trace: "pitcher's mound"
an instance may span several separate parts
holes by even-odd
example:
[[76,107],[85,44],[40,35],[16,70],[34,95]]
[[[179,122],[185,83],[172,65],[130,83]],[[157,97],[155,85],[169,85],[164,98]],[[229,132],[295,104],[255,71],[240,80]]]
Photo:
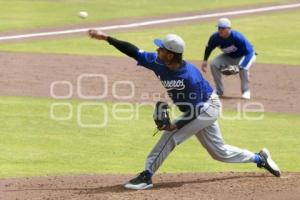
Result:
[[91,199],[206,199],[237,199],[241,200],[250,199],[268,199],[273,200],[278,199],[300,199],[300,173],[284,173],[280,179],[272,176],[267,173],[235,173],[227,172],[225,173],[194,173],[172,174],[158,174],[153,178],[154,188],[148,190],[140,191],[128,190],[123,188],[123,184],[135,175],[98,175],[64,176],[46,177],[26,178],[1,180],[0,185],[1,189],[0,194],[0,199],[55,199],[78,199],[82,200]]

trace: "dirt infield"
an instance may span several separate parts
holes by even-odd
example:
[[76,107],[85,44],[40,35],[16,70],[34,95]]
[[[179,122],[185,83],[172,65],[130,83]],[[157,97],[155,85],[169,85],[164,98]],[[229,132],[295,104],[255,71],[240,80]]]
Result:
[[103,199],[205,199],[222,199],[220,200],[229,199],[236,200],[245,199],[281,200],[286,199],[295,200],[300,198],[300,173],[286,173],[280,178],[273,177],[263,173],[232,173],[228,172],[226,173],[164,174],[159,174],[154,177],[154,188],[150,190],[138,191],[127,190],[123,188],[123,183],[132,177],[127,175],[109,175],[67,176],[28,178],[0,180],[0,200],[8,199],[17,200],[26,199],[30,200],[41,199],[53,199],[57,200],[74,199],[82,200]]
[[[80,56],[45,54],[17,53],[0,53],[0,94],[3,96],[23,96],[46,97],[50,97],[50,84],[56,81],[69,81],[73,87],[73,94],[72,98],[79,98],[77,93],[78,85],[77,81],[82,74],[106,75],[107,79],[107,83],[106,88],[102,78],[84,78],[81,87],[83,95],[101,95],[107,89],[107,96],[99,101],[118,101],[141,102],[153,102],[166,97],[165,91],[158,80],[149,70],[136,66],[135,60],[128,58],[105,57],[95,56]],[[300,108],[298,104],[300,100],[300,83],[298,79],[300,72],[300,67],[283,65],[255,64],[251,69],[252,95],[253,97],[251,101],[245,101],[240,98],[240,81],[238,76],[224,78],[226,98],[221,99],[225,109],[231,108],[236,110],[248,103],[259,103],[263,105],[266,112],[278,112],[300,114]],[[68,93],[66,85],[55,85],[53,92],[56,95],[64,95]],[[134,85],[133,89],[128,83],[122,84],[114,85],[118,81],[130,81]],[[212,84],[212,78],[210,73],[204,74]],[[133,97],[125,100],[121,97],[133,95]],[[200,65],[200,61],[196,61],[195,64]],[[115,87],[115,95],[113,93]]]

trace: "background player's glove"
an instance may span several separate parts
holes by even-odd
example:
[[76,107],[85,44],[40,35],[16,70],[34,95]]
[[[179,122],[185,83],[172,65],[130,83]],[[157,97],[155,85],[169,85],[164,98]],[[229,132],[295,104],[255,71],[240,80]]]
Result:
[[153,119],[156,125],[158,130],[163,130],[169,127],[171,123],[170,120],[168,108],[169,110],[169,108],[168,104],[166,102],[162,102],[160,101],[156,103],[155,109],[153,115]]
[[220,65],[220,70],[222,74],[227,75],[233,75],[239,73],[240,70],[239,67],[240,69],[239,65],[227,65],[224,64]]

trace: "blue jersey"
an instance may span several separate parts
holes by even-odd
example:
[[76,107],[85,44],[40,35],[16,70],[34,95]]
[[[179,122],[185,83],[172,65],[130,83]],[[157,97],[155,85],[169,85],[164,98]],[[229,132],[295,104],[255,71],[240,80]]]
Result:
[[211,49],[218,47],[220,48],[222,52],[234,58],[239,57],[241,57],[253,52],[253,47],[247,39],[240,33],[232,29],[229,37],[225,39],[221,37],[220,37],[218,32],[215,32],[210,38],[208,43],[208,47]]
[[207,47],[205,58],[206,61],[212,50],[218,47],[220,48],[222,52],[228,55],[233,58],[244,57],[243,61],[240,65],[242,66],[240,67],[246,67],[255,53],[252,45],[242,34],[237,31],[233,30],[232,29],[229,37],[224,39],[225,38],[220,37],[218,32],[216,32],[211,36],[209,40],[206,49]]
[[160,80],[163,85],[167,91],[169,96],[182,112],[187,112],[197,107],[201,108],[204,102],[208,100],[211,95],[213,90],[209,83],[203,77],[199,70],[192,64],[184,61],[181,67],[174,71],[169,70],[163,62],[159,60],[157,53],[149,52],[139,51],[137,55],[138,66],[139,65],[143,66],[153,71]]

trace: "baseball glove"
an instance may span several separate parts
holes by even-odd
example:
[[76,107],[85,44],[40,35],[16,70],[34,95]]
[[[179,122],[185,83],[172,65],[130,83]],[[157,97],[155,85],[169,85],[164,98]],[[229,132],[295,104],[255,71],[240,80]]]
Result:
[[220,66],[220,70],[222,74],[227,75],[234,75],[240,72],[238,71],[240,70],[238,65],[227,65],[223,64]]
[[159,101],[159,102],[156,103],[155,109],[153,115],[153,119],[157,127],[157,129],[161,130],[170,125],[171,121],[170,123],[169,111],[169,107],[167,103]]

